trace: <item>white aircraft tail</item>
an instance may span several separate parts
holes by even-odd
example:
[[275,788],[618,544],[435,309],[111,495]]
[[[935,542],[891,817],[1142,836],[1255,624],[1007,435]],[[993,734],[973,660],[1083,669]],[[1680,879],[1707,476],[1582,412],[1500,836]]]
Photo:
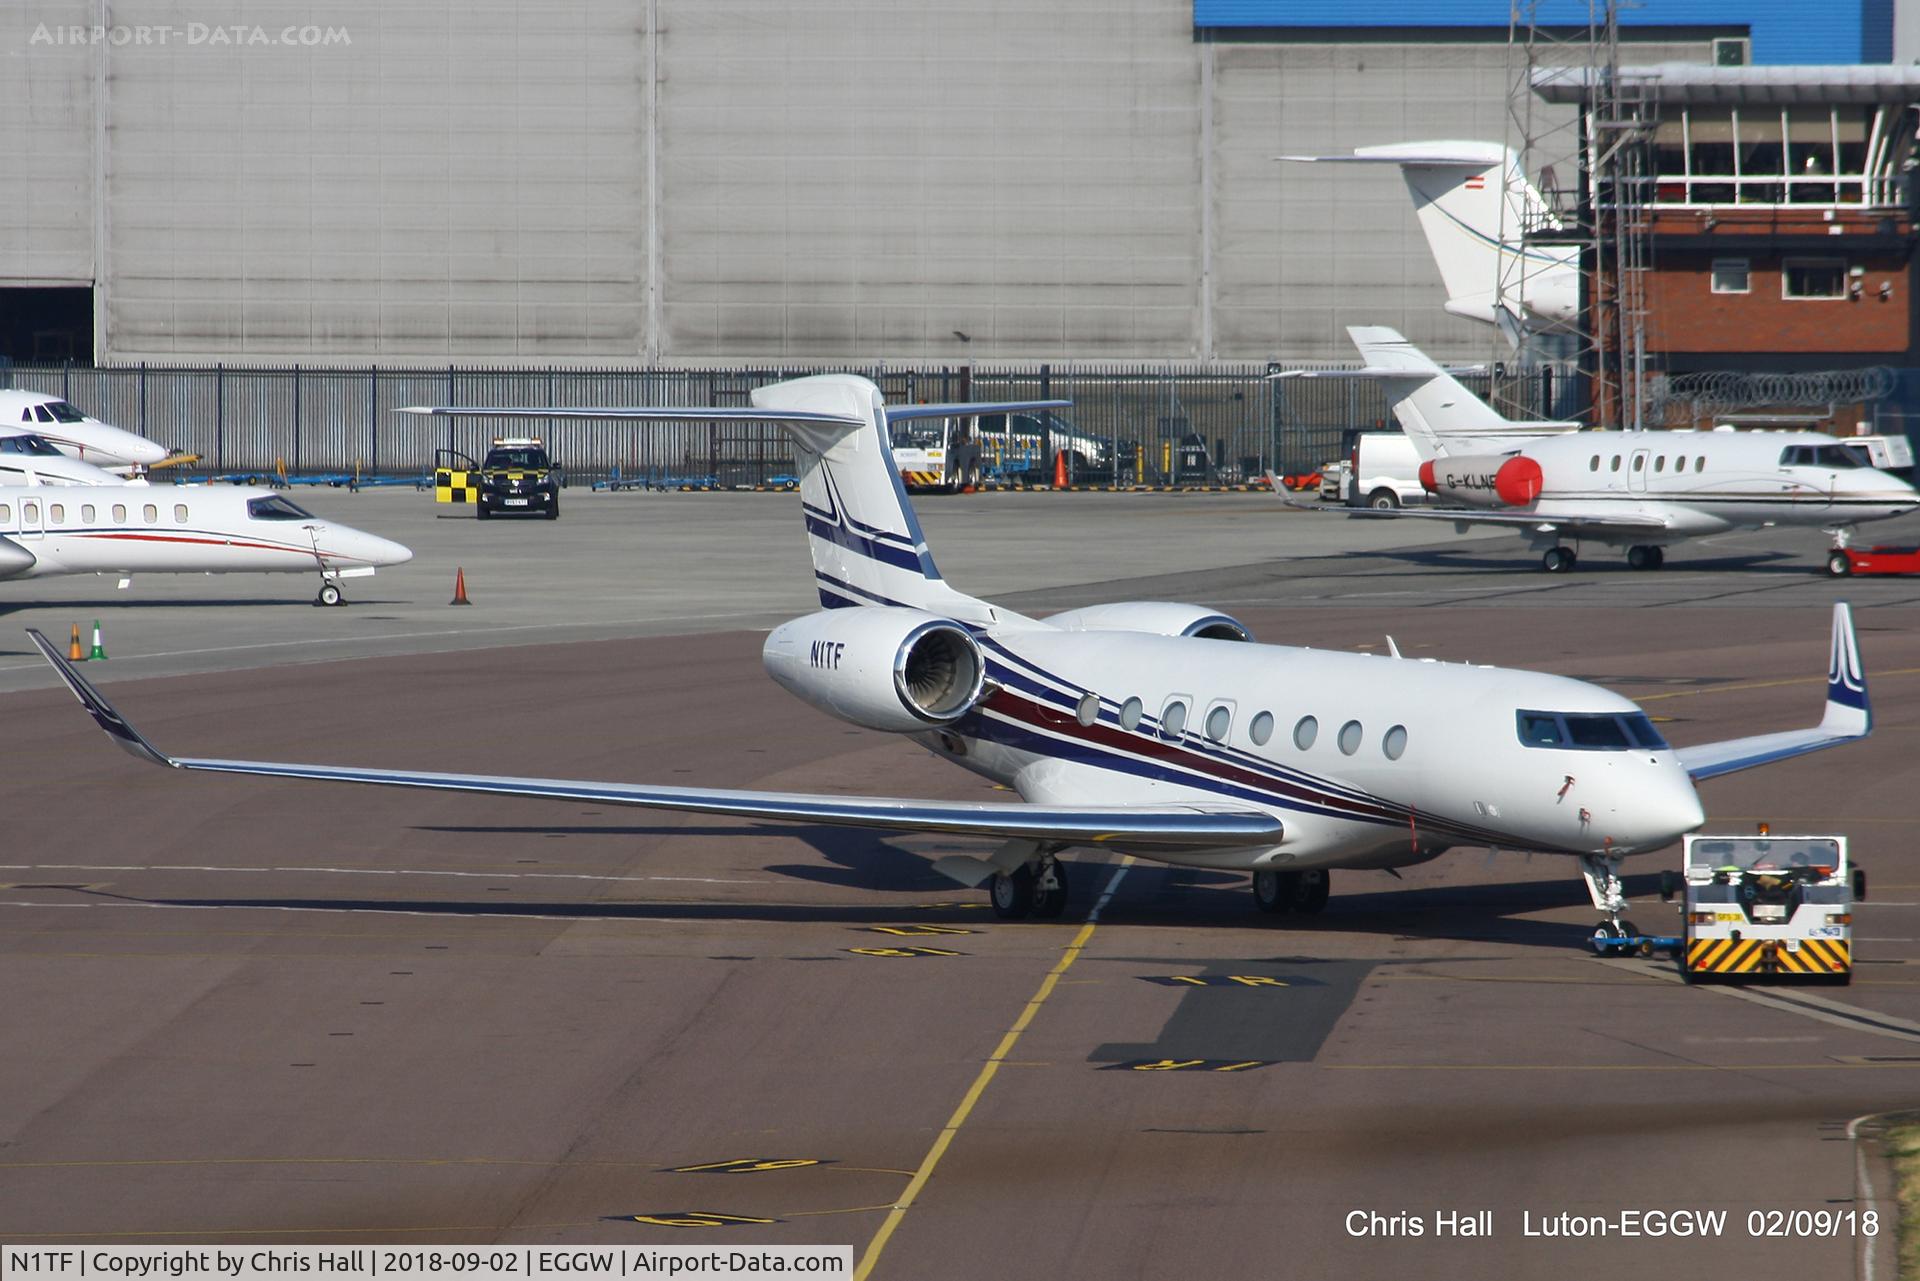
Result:
[[847,374],[822,374],[757,388],[751,395],[755,409],[778,419],[792,437],[796,450],[807,539],[822,603],[830,608],[874,604],[907,606],[950,615],[982,604],[949,588],[937,569],[891,453],[883,398],[877,386],[866,378]]
[[1413,200],[1416,214],[1449,296],[1443,308],[1450,314],[1499,326],[1517,348],[1525,331],[1570,323],[1578,304],[1578,250],[1571,246],[1525,244],[1525,232],[1559,228],[1540,192],[1524,177],[1516,152],[1495,142],[1431,141],[1363,147],[1341,156],[1282,156],[1283,160],[1397,165]]
[[1466,439],[1482,440],[1531,427],[1504,418],[1400,334],[1388,327],[1353,326],[1347,331],[1367,363],[1363,373],[1383,382],[1391,409],[1423,460],[1455,452],[1450,445]]

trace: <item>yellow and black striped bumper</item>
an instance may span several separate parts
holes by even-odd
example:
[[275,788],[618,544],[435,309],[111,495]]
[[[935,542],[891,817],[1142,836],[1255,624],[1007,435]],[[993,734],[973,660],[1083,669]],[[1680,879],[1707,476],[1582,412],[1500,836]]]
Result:
[[1784,939],[1695,939],[1688,942],[1685,955],[1685,969],[1692,973],[1734,974],[1781,973],[1813,976],[1847,973],[1851,964],[1849,942],[1843,939],[1801,939],[1797,950],[1790,949]]
[[910,488],[929,488],[941,486],[945,483],[940,473],[920,471],[902,471],[901,476],[904,485]]

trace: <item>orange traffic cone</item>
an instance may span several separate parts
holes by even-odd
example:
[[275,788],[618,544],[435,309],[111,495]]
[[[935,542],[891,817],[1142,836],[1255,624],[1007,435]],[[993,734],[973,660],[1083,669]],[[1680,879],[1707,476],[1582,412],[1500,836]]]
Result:
[[79,624],[72,624],[70,645],[68,659],[75,662],[85,661],[86,655],[82,648]]
[[1066,488],[1068,484],[1067,465],[1064,451],[1056,452],[1054,469],[1053,488],[1057,490]]
[[463,568],[457,568],[454,596],[449,605],[458,606],[468,606],[472,603],[468,598],[465,585]]

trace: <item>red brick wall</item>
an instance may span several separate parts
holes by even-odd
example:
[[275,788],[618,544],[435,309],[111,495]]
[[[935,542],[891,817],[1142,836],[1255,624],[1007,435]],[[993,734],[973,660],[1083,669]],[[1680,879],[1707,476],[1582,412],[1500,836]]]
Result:
[[[1832,255],[1864,269],[1864,276],[1848,278],[1861,286],[1860,297],[1838,299],[1787,299],[1782,296],[1781,258],[1737,253],[1663,255],[1655,243],[1655,269],[1648,276],[1648,343],[1650,350],[1692,352],[1905,353],[1911,345],[1909,291],[1911,280],[1906,263],[1896,258],[1849,255],[1836,243]],[[1715,257],[1747,257],[1751,267],[1748,294],[1711,293],[1711,261]],[[1890,288],[1884,300],[1880,292],[1883,283]]]

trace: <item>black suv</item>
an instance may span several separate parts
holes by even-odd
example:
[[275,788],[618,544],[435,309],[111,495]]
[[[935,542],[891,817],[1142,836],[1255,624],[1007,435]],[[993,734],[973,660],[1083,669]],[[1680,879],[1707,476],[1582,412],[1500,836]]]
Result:
[[563,473],[553,465],[542,443],[537,440],[507,440],[496,442],[487,454],[481,467],[477,497],[477,517],[485,520],[496,514],[538,515],[556,521],[560,514],[559,490],[565,484]]

